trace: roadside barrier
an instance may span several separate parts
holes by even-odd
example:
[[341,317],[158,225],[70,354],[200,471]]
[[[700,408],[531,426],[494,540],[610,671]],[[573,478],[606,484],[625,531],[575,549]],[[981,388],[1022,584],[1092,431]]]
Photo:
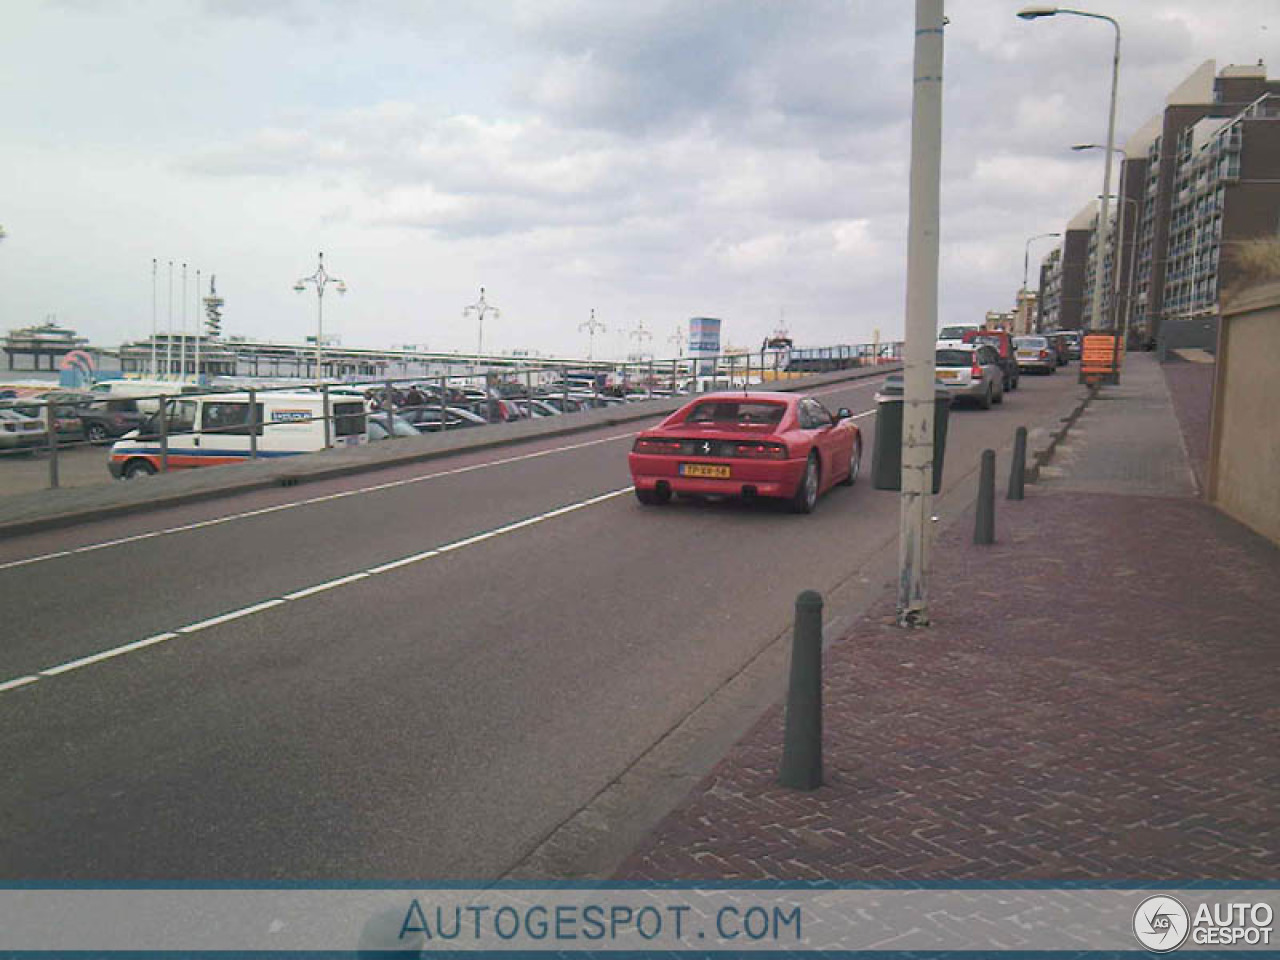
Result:
[[[623,363],[587,361],[570,365],[518,358],[462,373],[388,379],[286,383],[216,377],[213,383],[120,380],[93,391],[25,386],[26,394],[0,396],[0,467],[16,457],[47,456],[47,488],[85,482],[61,460],[70,449],[107,448],[126,435],[147,441],[148,450],[126,473],[129,477],[342,446],[353,442],[352,435],[375,431],[391,441],[403,436],[455,430],[492,423],[573,413],[632,401],[754,386],[810,374],[813,370],[871,367],[900,357],[900,343],[881,343],[775,353],[718,355]],[[272,393],[320,394],[321,403],[274,417],[268,413]],[[296,433],[297,424],[322,423],[305,448],[285,451],[270,439]],[[219,416],[205,420],[209,397],[238,393],[220,404]],[[349,405],[362,404],[358,425]],[[192,407],[198,408],[201,422],[189,422]],[[182,407],[184,400],[207,401]],[[103,466],[102,481],[109,482],[108,470]]]
[[823,599],[817,591],[807,590],[799,594],[795,602],[795,621],[785,725],[784,750],[778,782],[783,786],[799,790],[814,790],[822,785],[823,764],[822,751],[822,621]]

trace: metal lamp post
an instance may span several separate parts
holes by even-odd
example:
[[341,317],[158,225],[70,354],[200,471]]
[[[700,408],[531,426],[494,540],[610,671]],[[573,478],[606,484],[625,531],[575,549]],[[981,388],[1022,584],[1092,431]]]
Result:
[[[1031,5],[1017,12],[1019,18],[1030,20],[1062,14],[1102,20],[1110,23],[1115,31],[1115,36],[1105,162],[1102,205],[1100,214],[1098,248],[1100,252],[1099,263],[1107,248],[1109,221],[1108,199],[1111,191],[1112,154],[1114,150],[1114,137],[1121,36],[1119,24],[1114,18],[1105,15],[1084,11],[1047,5]],[[1091,311],[1091,326],[1096,329],[1100,328],[1101,306],[1101,285],[1100,270],[1095,270]]]
[[322,377],[323,341],[323,297],[326,285],[333,281],[339,294],[346,294],[347,288],[343,280],[328,273],[323,263],[323,251],[318,256],[318,266],[315,273],[296,282],[293,289],[299,292],[304,291],[307,284],[311,284],[315,287],[318,296],[317,333],[316,337],[315,366],[316,382],[320,381]]
[[[1022,301],[1025,306],[1028,291],[1027,287],[1029,275],[1029,250],[1031,243],[1041,238],[1060,237],[1062,233],[1056,232],[1046,232],[1029,237],[1024,247],[1024,268],[1022,282]],[[1028,317],[1027,332],[1031,332],[1033,327]]]
[[463,317],[476,316],[478,320],[478,332],[477,361],[483,352],[483,328],[485,316],[491,314],[495,319],[501,316],[500,309],[487,303],[485,297],[485,288],[481,286],[478,302],[464,308]]
[[589,320],[579,325],[579,331],[587,331],[589,335],[589,341],[588,362],[593,362],[594,337],[597,332],[605,332],[607,328],[604,324],[596,319],[595,310],[591,308]]

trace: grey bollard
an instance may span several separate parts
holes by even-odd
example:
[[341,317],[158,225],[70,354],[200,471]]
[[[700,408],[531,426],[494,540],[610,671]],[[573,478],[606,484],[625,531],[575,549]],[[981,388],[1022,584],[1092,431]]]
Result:
[[795,624],[785,725],[784,746],[779,782],[783,786],[800,790],[814,790],[822,785],[822,596],[815,591],[807,590],[798,595],[795,604]]
[[51,399],[46,399],[44,408],[49,456],[49,487],[56,490],[59,486],[58,437],[54,403]]
[[1014,448],[1007,493],[1007,500],[1020,501],[1024,499],[1024,489],[1026,469],[1027,433],[1026,427],[1021,426],[1016,429]]
[[987,448],[981,455],[981,461],[978,498],[975,522],[974,544],[992,544],[995,540],[995,452]]

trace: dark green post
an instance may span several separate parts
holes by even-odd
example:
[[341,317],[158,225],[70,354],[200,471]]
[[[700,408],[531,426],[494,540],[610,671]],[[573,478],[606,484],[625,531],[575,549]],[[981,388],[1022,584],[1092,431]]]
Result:
[[785,725],[784,750],[779,778],[780,785],[799,790],[814,790],[822,785],[822,622],[823,600],[818,591],[806,590],[798,595],[795,604],[795,624]]
[[995,540],[995,454],[993,450],[987,449],[982,452],[974,537],[974,544],[992,544]]
[[1026,466],[1027,430],[1023,425],[1016,430],[1014,447],[1007,494],[1007,499],[1019,501],[1024,500],[1024,490]]

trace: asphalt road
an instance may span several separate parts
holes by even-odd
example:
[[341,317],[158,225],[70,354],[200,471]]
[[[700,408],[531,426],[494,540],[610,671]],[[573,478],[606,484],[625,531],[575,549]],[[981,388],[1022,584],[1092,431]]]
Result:
[[[826,495],[812,516],[796,516],[770,504],[715,503],[642,508],[629,492],[625,453],[637,426],[611,428],[291,489],[279,489],[4,541],[0,546],[0,593],[6,611],[0,657],[0,824],[1,880],[474,880],[500,877],[785,629],[799,589],[829,589],[896,534],[899,498],[869,486],[873,416],[864,415],[864,478]],[[1009,444],[1016,425],[1052,426],[1076,394],[1074,369],[1048,378],[1027,377],[1001,408],[953,410],[946,482],[971,484],[981,448]],[[878,380],[825,388],[825,404],[869,414]]]

